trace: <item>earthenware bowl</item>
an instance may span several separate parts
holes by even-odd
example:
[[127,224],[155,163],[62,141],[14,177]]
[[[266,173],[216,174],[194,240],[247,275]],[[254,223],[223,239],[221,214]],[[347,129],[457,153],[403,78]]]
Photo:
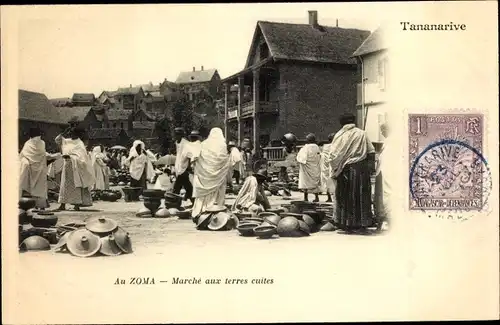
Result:
[[23,240],[23,241],[20,245],[19,249],[24,252],[27,251],[39,251],[50,250],[50,242],[46,239],[41,236],[38,236],[34,235],[36,236],[31,236]]
[[298,219],[293,217],[285,217],[279,221],[277,229],[278,234],[283,237],[287,236],[289,233],[295,230],[299,230],[300,226],[299,227]]
[[277,233],[276,228],[277,230],[277,227],[273,225],[268,226],[266,225],[262,225],[254,228],[254,233],[260,238],[265,239],[270,238]]
[[49,212],[39,211],[38,213],[34,214],[32,218],[31,223],[34,227],[53,227],[57,224],[58,220],[58,217],[53,214],[55,213]]
[[183,211],[179,211],[177,215],[178,219],[190,219],[191,217],[191,211],[189,210],[185,210]]
[[311,230],[307,223],[302,220],[298,220],[299,224],[299,230],[303,232],[304,234],[308,236],[311,232]]
[[160,199],[164,197],[166,192],[167,191],[156,189],[146,189],[148,190],[143,190],[142,195],[144,196],[142,197],[160,198]]
[[241,235],[247,237],[256,235],[255,234],[253,230],[261,224],[255,223],[241,223],[237,228],[237,229]]
[[156,210],[155,217],[158,218],[167,218],[172,216],[169,210],[170,209],[162,208],[157,211]]
[[21,209],[26,211],[35,207],[36,205],[36,199],[29,197],[21,197],[18,203],[20,209]]
[[273,225],[277,226],[282,218],[281,216],[274,214],[275,215],[271,215],[264,218],[264,222],[266,222],[272,225]]

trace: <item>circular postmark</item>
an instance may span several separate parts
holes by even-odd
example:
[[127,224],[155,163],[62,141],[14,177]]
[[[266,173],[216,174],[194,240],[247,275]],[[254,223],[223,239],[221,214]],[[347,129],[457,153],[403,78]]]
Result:
[[478,149],[474,147],[466,140],[445,139],[433,143],[428,146],[416,157],[411,165],[409,178],[410,190],[410,210],[458,211],[484,211],[488,205],[488,198],[492,188],[492,180],[491,173],[486,160]]

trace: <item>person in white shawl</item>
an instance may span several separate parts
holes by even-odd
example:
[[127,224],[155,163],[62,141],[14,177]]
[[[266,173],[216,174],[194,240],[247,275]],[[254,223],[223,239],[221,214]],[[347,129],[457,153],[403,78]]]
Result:
[[61,149],[64,160],[59,197],[60,207],[56,210],[65,210],[66,204],[70,204],[74,205],[75,210],[79,210],[83,206],[91,206],[92,202],[90,190],[94,184],[94,174],[90,157],[82,140],[85,133],[84,128],[76,127],[71,130],[71,138],[65,138],[63,134],[58,135],[55,140]]
[[30,139],[26,141],[19,155],[20,163],[20,196],[30,196],[36,199],[36,208],[43,209],[48,207],[48,187],[47,176],[48,170],[47,161],[47,157],[51,155],[46,152],[45,142],[41,138],[41,131],[37,128],[33,128],[29,130]]
[[227,177],[228,184],[232,189],[232,179],[235,178],[237,184],[239,184],[240,177],[243,173],[242,169],[243,165],[242,159],[243,159],[242,155],[240,151],[236,146],[235,141],[229,141],[228,145],[228,149],[230,162],[229,169]]
[[126,165],[129,166],[129,170],[131,178],[131,187],[140,187],[143,189],[147,189],[147,179],[151,180],[155,175],[153,164],[156,160],[153,154],[145,149],[145,144],[139,140],[135,140],[129,152],[129,155],[126,161]]
[[315,135],[311,133],[307,135],[306,139],[307,143],[301,148],[297,154],[297,161],[299,164],[299,182],[298,186],[304,193],[304,201],[308,201],[308,193],[314,193],[315,197],[314,202],[319,202],[319,193],[321,182],[321,171],[320,166],[321,152],[319,147],[316,143]]
[[[386,158],[390,152],[391,147],[390,140],[391,142],[390,131],[388,124],[383,124],[381,127],[381,132],[385,139],[379,154],[376,169],[375,201],[376,202],[375,209],[377,216],[384,222],[391,223],[391,210],[390,203],[392,192],[391,175],[394,174],[391,170],[392,166],[388,163],[388,159]],[[382,223],[378,226],[382,227]]]
[[326,202],[332,202],[332,195],[335,191],[335,181],[330,176],[331,173],[329,159],[328,160],[330,147],[334,137],[334,133],[328,134],[328,143],[323,145],[321,155],[321,192],[326,193],[327,197]]
[[267,170],[259,170],[258,172],[246,178],[231,209],[233,211],[263,211],[268,209],[271,207],[264,190],[264,184],[267,178]]
[[[201,148],[201,144],[202,138],[198,130],[193,130],[188,137],[189,142],[190,140],[191,152],[191,156],[196,155],[200,152]],[[194,181],[194,173],[190,173],[189,175],[189,179],[191,183],[192,185]],[[194,171],[193,166],[191,166],[191,170]]]
[[229,157],[225,138],[220,128],[212,128],[207,139],[201,143],[201,150],[193,154],[194,166],[194,188],[193,195],[195,199],[192,211],[192,216],[195,217],[202,213],[209,207],[215,205],[219,206],[224,205],[227,182],[227,175],[229,167]]
[[106,159],[105,154],[102,153],[102,146],[97,146],[93,148],[91,155],[92,165],[94,171],[95,183],[93,189],[96,190],[105,190],[109,189],[109,185],[106,182],[106,170],[107,166],[105,161]]
[[184,200],[191,200],[192,203],[194,203],[194,198],[192,197],[193,191],[193,186],[190,180],[189,176],[192,171],[191,165],[191,159],[193,155],[191,151],[192,147],[190,142],[185,138],[185,130],[179,127],[174,129],[176,144],[176,152],[175,169],[176,179],[174,184],[173,193],[180,194],[181,189],[184,188],[185,190]]
[[349,114],[341,116],[340,121],[342,129],[337,132],[330,147],[329,159],[331,170],[331,176],[336,179],[336,221],[337,227],[347,231],[361,230],[373,226],[374,222],[371,206],[372,206],[371,195],[371,176],[374,171],[374,157],[375,151],[373,145],[368,138],[365,131],[360,129],[355,126],[356,119],[354,115]]

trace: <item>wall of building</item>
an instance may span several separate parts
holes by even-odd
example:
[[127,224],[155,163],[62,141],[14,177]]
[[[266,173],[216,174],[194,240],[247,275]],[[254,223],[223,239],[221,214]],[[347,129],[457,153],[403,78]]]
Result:
[[280,80],[279,113],[279,122],[273,135],[280,137],[287,132],[293,132],[298,138],[303,138],[310,132],[314,132],[319,141],[326,139],[329,133],[335,132],[340,129],[339,117],[348,112],[356,114],[356,86],[360,79],[359,70],[355,68],[349,69],[345,68],[331,67],[323,65],[299,64],[285,62],[279,64]]

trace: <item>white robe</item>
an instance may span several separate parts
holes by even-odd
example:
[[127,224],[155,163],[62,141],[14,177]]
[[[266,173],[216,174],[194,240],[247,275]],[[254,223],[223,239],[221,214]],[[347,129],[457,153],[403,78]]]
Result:
[[169,192],[173,190],[173,183],[170,178],[170,176],[165,173],[163,173],[159,175],[155,183],[154,188],[155,189],[163,190],[167,192]]
[[208,138],[201,143],[201,150],[194,153],[193,159],[195,159],[193,185],[193,197],[196,198],[192,211],[193,218],[206,210],[209,206],[216,205],[224,205],[226,185],[226,179],[229,167],[229,157],[227,150],[226,142],[223,134],[221,128],[213,128],[210,132]]
[[331,173],[331,169],[330,164],[328,159],[329,153],[329,149],[331,145],[332,144],[325,144],[322,149],[321,156],[321,192],[327,192],[331,194],[335,194],[335,180],[330,177]]
[[22,194],[23,190],[27,192],[32,196],[40,199],[40,204],[37,200],[37,205],[42,205],[39,207],[47,207],[41,202],[47,199],[48,192],[47,171],[48,173],[47,160],[47,155],[45,147],[45,142],[39,137],[35,137],[28,140],[24,145],[19,156],[20,160],[20,197]]
[[365,131],[358,128],[353,124],[347,124],[339,131],[336,134],[329,149],[328,159],[331,167],[331,177],[335,178],[340,174],[346,165],[352,164],[364,160],[368,154],[376,152],[373,145],[368,138]]
[[299,164],[299,182],[298,186],[300,190],[301,189],[307,190],[313,193],[319,191],[321,183],[321,171],[320,164],[321,154],[319,146],[316,144],[305,144],[300,150],[297,155],[297,161]]
[[239,174],[242,175],[243,159],[241,152],[236,147],[232,147],[230,152],[229,155],[230,165],[229,163],[229,168],[227,176],[228,182],[231,183],[232,181],[233,175],[235,170],[241,173]]
[[145,146],[143,142],[139,140],[135,140],[133,144],[126,162],[129,167],[130,176],[136,180],[140,180],[143,173],[146,167],[146,178],[150,180],[154,177],[155,174],[153,164],[152,166],[152,161],[155,161],[156,159],[150,152],[146,151],[146,154],[142,153],[138,153],[136,150],[136,146],[140,144],[144,150]]
[[393,178],[394,173],[393,170],[394,167],[389,163],[389,156],[391,153],[391,144],[387,145],[388,139],[386,139],[383,146],[379,156],[377,167],[377,177],[381,172],[382,184],[382,193],[375,193],[382,196],[382,215],[388,219],[392,218],[391,217],[391,200],[393,192],[392,190]]
[[98,190],[104,190],[108,189],[106,182],[107,165],[104,163],[105,155],[101,151],[100,146],[95,146],[91,154],[92,164],[94,172],[95,182],[93,189]]
[[56,143],[61,143],[61,147],[62,155],[66,155],[70,156],[72,163],[74,182],[75,187],[80,188],[92,188],[95,182],[93,169],[90,157],[88,153],[82,140],[80,139],[69,139],[65,138],[61,135],[56,136]]
[[191,143],[183,137],[180,142],[176,144],[176,151],[175,170],[176,176],[182,175],[185,172],[189,165],[190,160],[189,159],[189,149]]

